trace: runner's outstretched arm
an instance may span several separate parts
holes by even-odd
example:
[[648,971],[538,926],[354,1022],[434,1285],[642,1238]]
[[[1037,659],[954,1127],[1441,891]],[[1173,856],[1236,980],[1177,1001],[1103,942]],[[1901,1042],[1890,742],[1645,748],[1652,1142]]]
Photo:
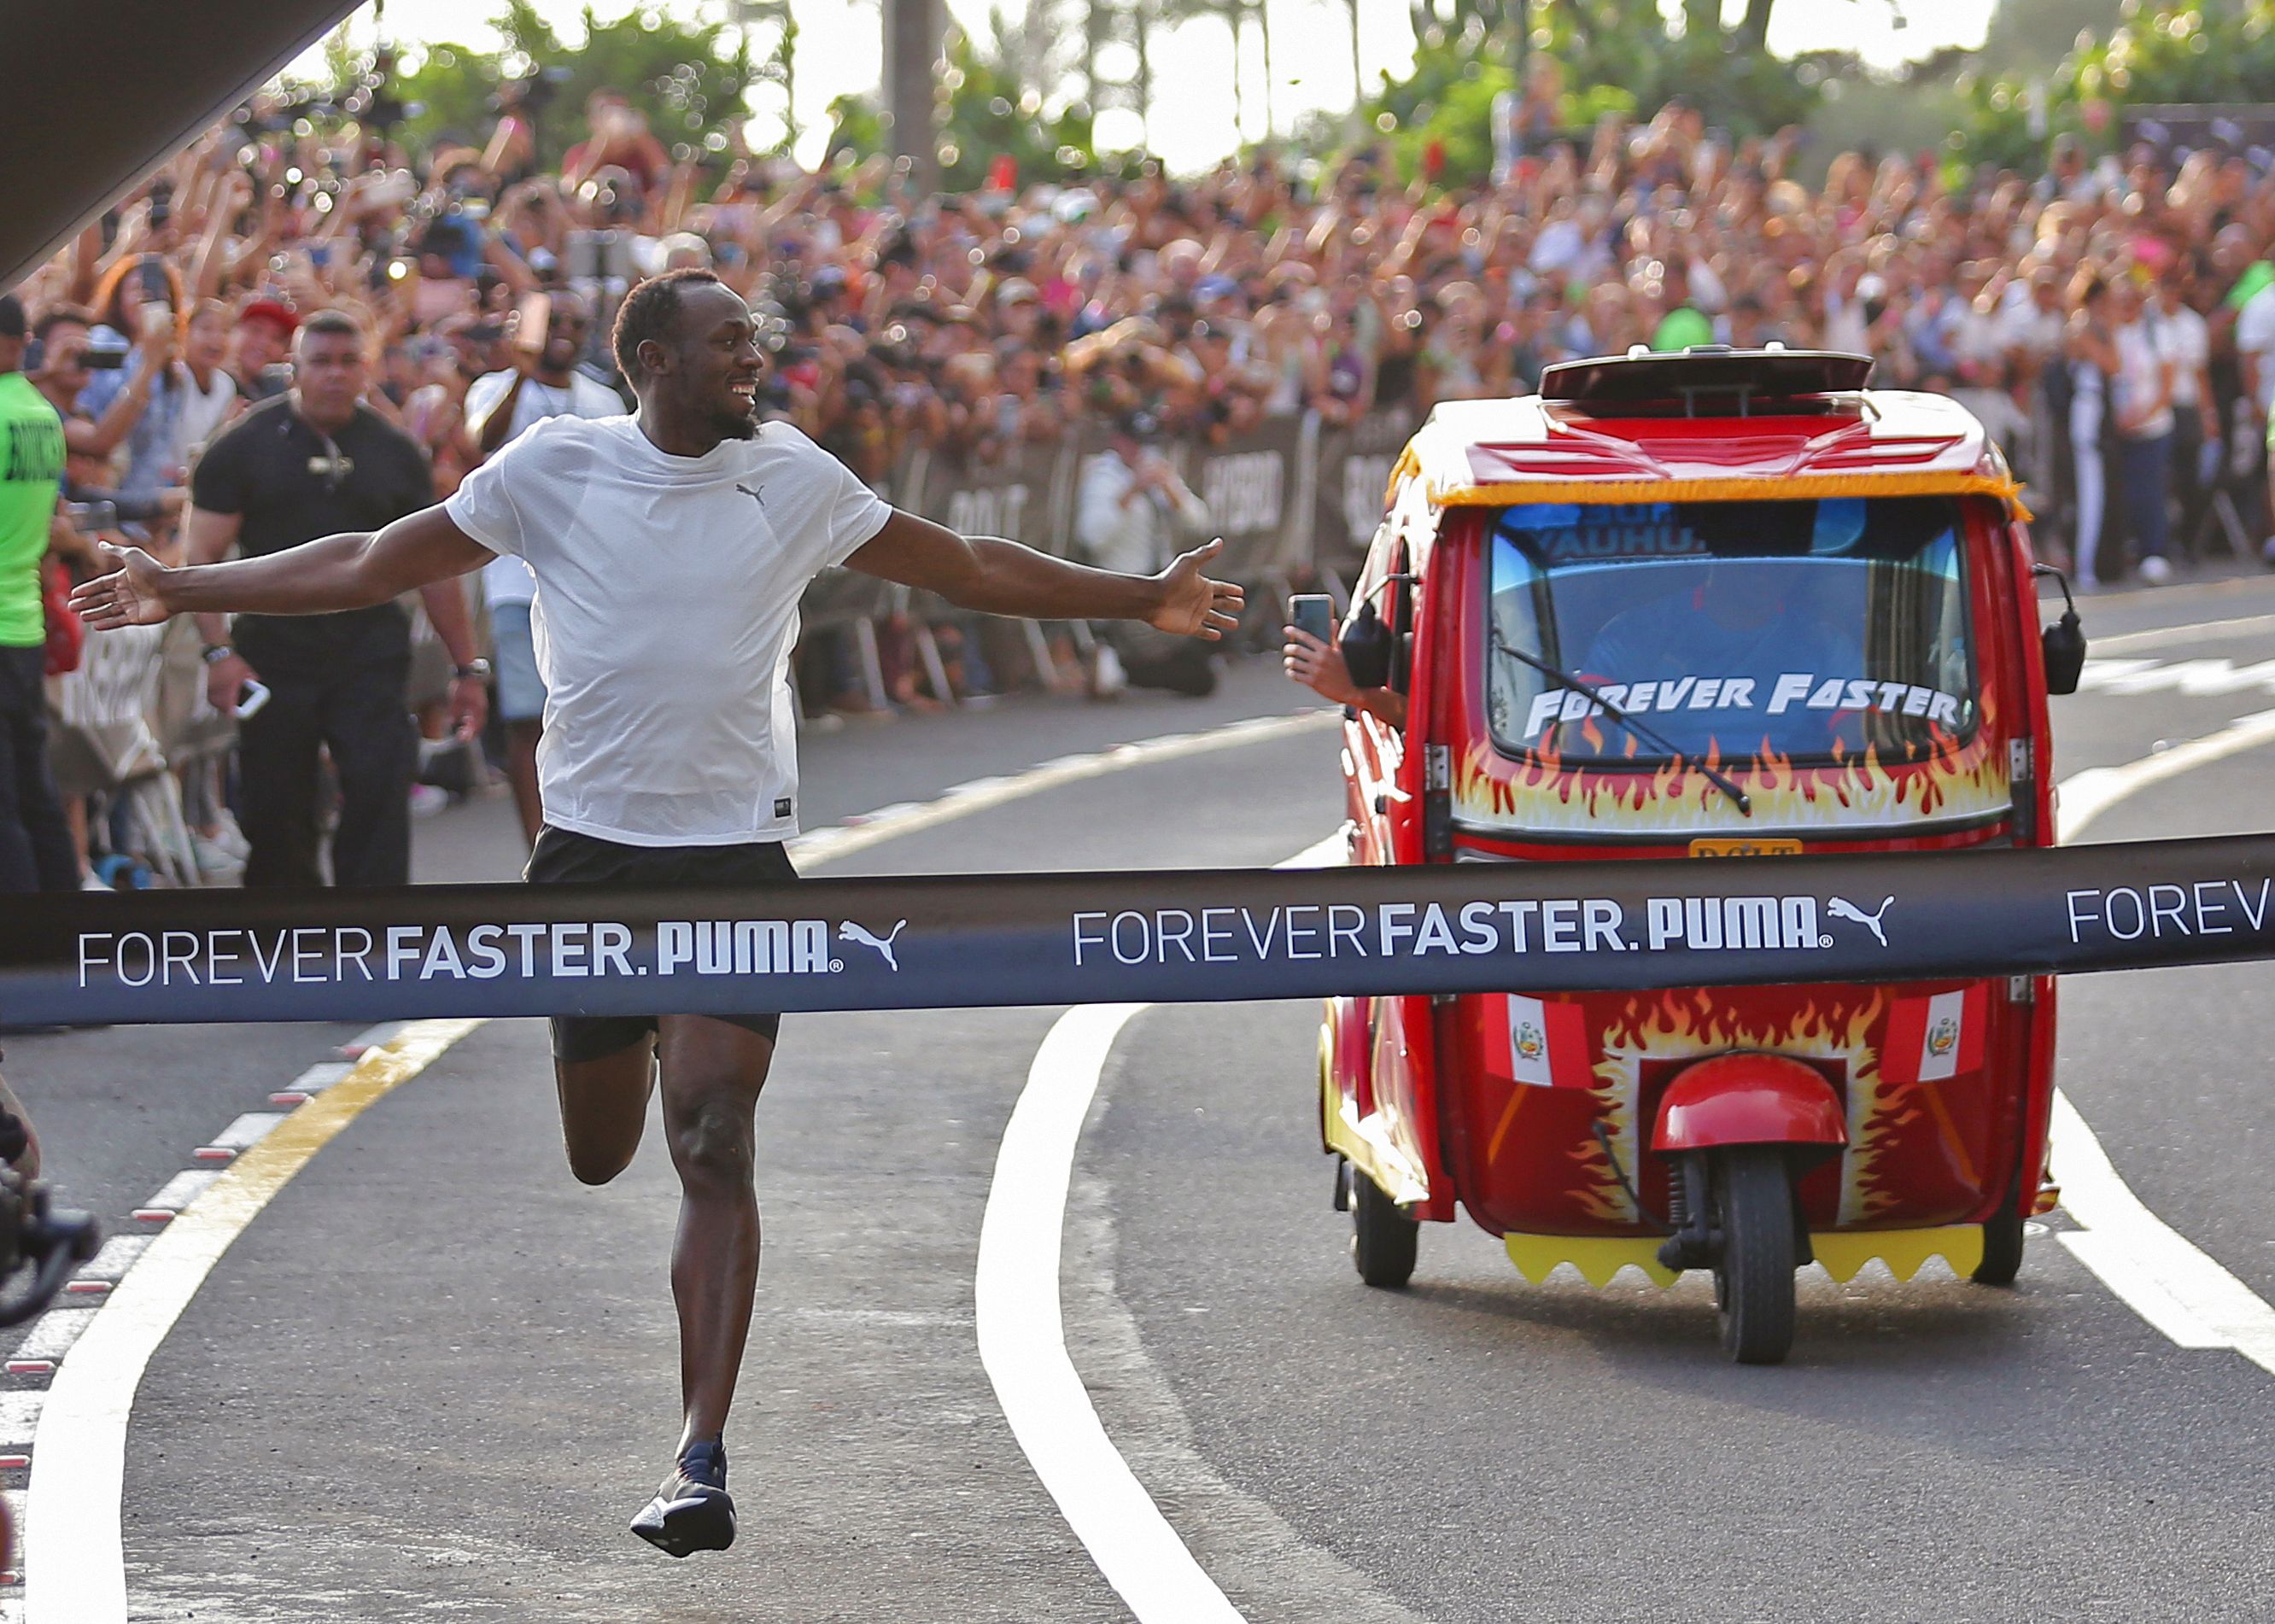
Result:
[[377,533],[334,534],[258,558],[169,569],[140,548],[104,546],[120,569],[81,585],[71,594],[70,606],[96,630],[157,623],[178,613],[317,614],[375,606],[412,589],[473,571],[495,555],[459,530],[439,504],[397,519]]
[[1204,576],[1202,568],[1223,549],[1221,539],[1183,554],[1156,576],[1138,576],[1096,569],[1049,555],[1020,543],[997,538],[964,536],[906,512],[896,510],[881,531],[846,560],[851,569],[938,593],[964,609],[1040,619],[1125,619],[1144,621],[1162,631],[1215,639],[1236,625],[1243,602],[1243,588]]

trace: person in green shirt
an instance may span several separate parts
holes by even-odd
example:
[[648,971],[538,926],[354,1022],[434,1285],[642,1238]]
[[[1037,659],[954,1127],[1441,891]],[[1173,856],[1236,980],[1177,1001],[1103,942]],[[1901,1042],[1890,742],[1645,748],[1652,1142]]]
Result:
[[44,676],[46,630],[40,576],[65,461],[62,419],[20,371],[28,328],[23,306],[14,296],[0,296],[0,893],[77,889],[78,863],[48,762]]

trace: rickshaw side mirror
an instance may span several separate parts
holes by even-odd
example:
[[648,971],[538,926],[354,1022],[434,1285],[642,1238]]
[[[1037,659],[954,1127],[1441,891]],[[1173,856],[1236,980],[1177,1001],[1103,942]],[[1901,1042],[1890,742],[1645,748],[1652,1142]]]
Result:
[[2067,610],[2056,623],[2044,627],[2042,632],[2043,659],[2048,693],[2058,695],[2074,694],[2077,691],[2087,654],[2087,642],[2075,608]]
[[2059,584],[2065,601],[2065,611],[2056,623],[2042,629],[2042,659],[2048,692],[2054,695],[2074,694],[2078,689],[2088,646],[2067,579],[2058,568],[2037,563],[2031,567],[2033,577],[2051,577]]
[[1350,682],[1362,690],[1390,687],[1394,636],[1382,622],[1372,601],[1363,601],[1354,617],[1342,631],[1339,646]]

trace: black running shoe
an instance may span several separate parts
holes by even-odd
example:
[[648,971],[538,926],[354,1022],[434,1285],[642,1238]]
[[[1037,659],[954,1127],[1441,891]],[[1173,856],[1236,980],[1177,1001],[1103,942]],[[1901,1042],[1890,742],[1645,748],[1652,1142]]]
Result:
[[726,1488],[726,1458],[722,1443],[714,1440],[691,1445],[652,1499],[631,1522],[631,1530],[674,1558],[684,1558],[698,1551],[724,1550],[732,1545],[737,1532],[733,1501]]

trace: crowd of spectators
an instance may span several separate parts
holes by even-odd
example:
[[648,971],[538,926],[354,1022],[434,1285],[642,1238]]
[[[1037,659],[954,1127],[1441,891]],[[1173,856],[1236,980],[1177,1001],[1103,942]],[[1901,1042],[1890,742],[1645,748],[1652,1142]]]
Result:
[[[64,426],[49,555],[69,572],[94,569],[97,537],[124,537],[177,557],[192,540],[183,518],[203,447],[291,385],[294,334],[321,311],[369,338],[360,411],[419,454],[435,497],[546,411],[613,409],[607,318],[633,280],[678,265],[710,266],[768,315],[771,405],[881,487],[911,448],[982,460],[1017,442],[1054,441],[1086,417],[1115,427],[1130,479],[1188,507],[1130,436],[1221,441],[1270,419],[1315,413],[1327,423],[1528,389],[1554,360],[1647,345],[1785,344],[1871,353],[1878,384],[1954,392],[1985,419],[2031,487],[2041,542],[2086,582],[2165,578],[2212,543],[2255,557],[2267,526],[2264,442],[2275,380],[2275,183],[2240,155],[2140,148],[2107,159],[2059,142],[2043,174],[1983,173],[1954,186],[1937,162],[1838,155],[1818,181],[1798,134],[1730,142],[1683,105],[1576,132],[1536,118],[1493,181],[1461,187],[1398,177],[1379,148],[1327,162],[1268,153],[1183,180],[1141,164],[1114,178],[1007,181],[966,195],[916,196],[882,159],[804,174],[780,159],[668,151],[624,97],[594,95],[584,140],[553,159],[510,103],[495,125],[416,152],[372,128],[317,128],[287,107],[258,101],[193,143],[19,288],[22,379]],[[201,860],[240,857],[217,775],[185,789]],[[436,741],[466,706],[415,673],[405,692]],[[501,625],[525,623],[525,599],[506,578],[486,584]],[[508,693],[516,765],[534,744],[527,692]],[[103,842],[78,807],[72,820],[83,871]],[[0,876],[34,873],[31,849],[0,842]],[[524,333],[533,294],[548,295],[556,331]]]

